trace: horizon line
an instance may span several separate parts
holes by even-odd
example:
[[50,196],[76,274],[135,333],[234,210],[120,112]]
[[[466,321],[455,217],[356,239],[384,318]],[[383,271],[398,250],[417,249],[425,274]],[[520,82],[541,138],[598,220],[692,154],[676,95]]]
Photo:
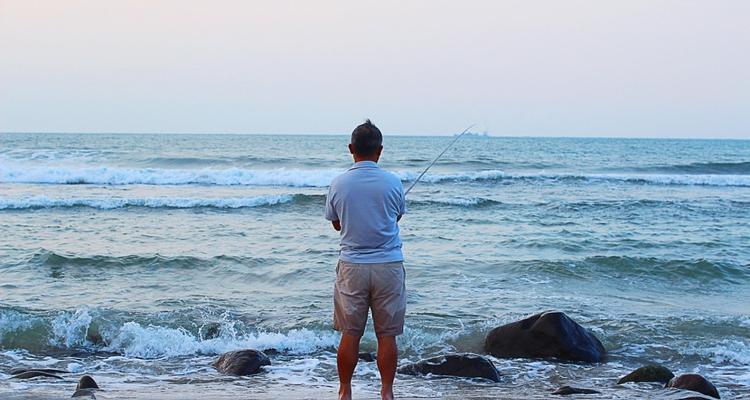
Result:
[[[303,133],[281,132],[270,133],[252,132],[119,132],[91,131],[85,132],[63,131],[0,131],[0,134],[49,134],[72,135],[78,134],[83,135],[206,135],[204,136],[217,135],[258,136],[348,136],[350,133]],[[487,135],[480,134],[475,137],[501,138],[547,138],[552,139],[556,138],[579,139],[623,139],[646,140],[732,140],[746,141],[750,139],[750,135],[747,137],[705,137],[683,136],[633,136],[619,135],[607,136],[585,135],[563,135],[557,136],[540,134],[526,135],[500,135],[487,133]],[[449,137],[457,135],[457,133],[391,133],[383,136],[417,137]]]

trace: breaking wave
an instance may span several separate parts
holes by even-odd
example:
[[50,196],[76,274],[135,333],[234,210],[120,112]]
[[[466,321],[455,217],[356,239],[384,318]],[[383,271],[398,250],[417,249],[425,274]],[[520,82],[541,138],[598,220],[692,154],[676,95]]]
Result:
[[[15,210],[82,207],[104,210],[108,210],[132,207],[189,209],[194,208],[237,209],[279,205],[291,203],[303,204],[323,203],[326,195],[294,194],[284,194],[280,195],[272,195],[248,197],[203,198],[165,197],[137,198],[52,198],[45,196],[38,196],[22,198],[0,198],[0,210]],[[487,206],[501,203],[494,200],[478,197],[445,198],[408,200],[410,204],[418,204],[466,207]]]
[[285,194],[283,195],[272,195],[248,197],[203,198],[167,197],[132,198],[50,198],[46,196],[38,196],[15,199],[6,199],[0,198],[0,210],[17,210],[28,209],[84,207],[108,210],[129,207],[162,208],[209,208],[232,209],[246,208],[275,205],[294,201],[296,195]]
[[[343,171],[339,169],[245,169],[239,168],[217,169],[169,169],[153,168],[139,169],[112,167],[27,166],[19,164],[0,165],[0,183],[72,184],[127,185],[135,184],[150,185],[218,185],[312,187],[327,187],[332,179]],[[510,173],[500,170],[471,171],[452,174],[431,173],[424,176],[423,181],[431,183],[468,182],[495,182],[524,180],[531,181],[606,181],[645,184],[672,185],[735,186],[750,187],[750,175],[744,173],[744,163],[740,163],[734,174],[723,173],[701,174],[685,173],[675,174],[653,173]],[[402,181],[412,181],[417,178],[419,171],[394,171]]]

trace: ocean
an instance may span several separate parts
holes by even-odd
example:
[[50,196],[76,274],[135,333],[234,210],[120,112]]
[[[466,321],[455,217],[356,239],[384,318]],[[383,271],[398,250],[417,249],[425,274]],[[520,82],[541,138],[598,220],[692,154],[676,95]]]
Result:
[[[339,336],[332,329],[332,293],[339,236],[322,217],[328,182],[351,165],[347,135],[260,136],[256,135],[14,134],[0,134],[0,395],[27,394],[70,396],[77,376],[90,373],[104,390],[100,398],[191,398],[203,393],[207,398],[334,397],[337,385],[335,350]],[[701,373],[715,384],[724,398],[750,397],[750,140],[713,140],[475,137],[460,138],[407,197],[408,212],[400,223],[407,275],[408,304],[405,333],[399,339],[401,364],[448,352],[482,352],[484,337],[492,328],[544,310],[561,310],[595,334],[609,351],[608,362],[597,364],[566,363],[553,360],[492,359],[504,379],[499,383],[470,379],[397,376],[396,395],[405,398],[545,398],[560,385],[596,388],[608,399],[668,396],[672,393],[656,384],[615,385],[618,378],[644,364],[659,363],[678,373]],[[453,138],[390,136],[386,133],[381,166],[399,176],[406,187]],[[209,364],[220,353],[242,347],[278,351],[264,374],[243,378],[222,377]],[[374,398],[379,385],[376,365],[360,361],[355,375],[354,396]],[[58,368],[72,372],[65,380],[13,380],[7,371],[22,366]],[[361,351],[375,351],[375,338],[370,324]]]

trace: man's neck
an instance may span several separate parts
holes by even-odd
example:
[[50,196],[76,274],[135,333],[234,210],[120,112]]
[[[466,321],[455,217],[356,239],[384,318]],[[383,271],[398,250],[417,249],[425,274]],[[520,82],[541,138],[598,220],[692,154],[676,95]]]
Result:
[[362,157],[354,156],[354,161],[355,163],[365,161],[370,161],[376,163],[378,162],[378,158],[374,157]]

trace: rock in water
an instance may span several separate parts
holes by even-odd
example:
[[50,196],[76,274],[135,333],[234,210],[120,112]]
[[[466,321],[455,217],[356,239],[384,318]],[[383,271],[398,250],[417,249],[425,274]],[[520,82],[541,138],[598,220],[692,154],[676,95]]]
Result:
[[617,383],[622,384],[628,382],[660,382],[664,384],[668,383],[674,376],[674,375],[668,368],[657,365],[647,365],[649,366],[644,366],[637,369],[620,379]]
[[716,387],[712,383],[702,376],[698,374],[685,374],[671,379],[665,387],[693,391],[712,397],[719,399],[720,396]]
[[377,356],[375,353],[365,352],[361,352],[358,354],[358,358],[366,362],[373,362],[377,360]]
[[556,395],[560,395],[583,394],[601,394],[598,391],[590,389],[581,388],[577,388],[569,386],[563,386],[550,394]]
[[12,375],[17,375],[26,372],[34,371],[38,371],[53,374],[69,373],[69,371],[65,370],[56,369],[38,368],[13,368],[15,369],[11,369],[9,373]]
[[199,330],[200,337],[204,340],[208,340],[217,338],[221,336],[221,325],[216,322],[212,322],[202,326]]
[[449,354],[422,360],[416,363],[407,365],[398,369],[399,373],[411,375],[428,374],[462,377],[473,377],[489,379],[495,382],[500,381],[500,375],[492,362],[486,358],[476,354],[466,353],[461,354]]
[[222,354],[212,365],[220,372],[226,374],[240,376],[255,374],[260,372],[262,366],[271,364],[270,359],[261,351],[249,349],[233,351]]
[[80,379],[76,388],[77,390],[82,389],[99,389],[99,387],[93,378],[87,375],[83,375]]
[[495,328],[487,335],[485,343],[485,351],[494,356],[504,358],[557,358],[570,361],[599,362],[603,361],[606,355],[606,350],[597,338],[562,312],[548,311],[531,316],[519,321]]
[[13,375],[12,378],[17,379],[29,379],[37,377],[46,377],[60,379],[64,379],[61,377],[50,373],[37,370],[27,370],[29,371],[22,372],[18,374]]
[[95,393],[95,389],[77,389],[71,397],[73,398],[80,397],[86,397],[90,399],[96,399]]

